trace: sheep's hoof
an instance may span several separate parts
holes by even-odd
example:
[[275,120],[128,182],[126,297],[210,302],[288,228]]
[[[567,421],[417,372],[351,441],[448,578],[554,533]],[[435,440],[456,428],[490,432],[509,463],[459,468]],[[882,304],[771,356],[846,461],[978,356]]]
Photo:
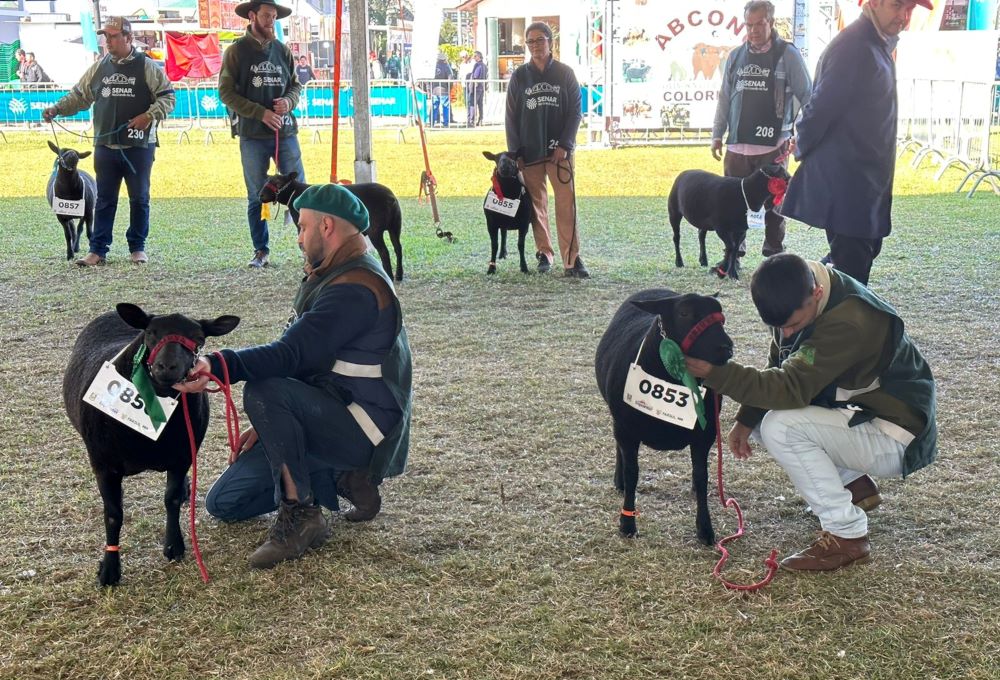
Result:
[[497,259],[506,259],[507,255],[506,251],[502,251],[498,254]]
[[638,537],[638,532],[635,519],[634,517],[630,517],[620,516],[619,531],[622,537],[627,538],[634,538]]
[[486,274],[491,275],[495,274],[497,270],[495,265],[491,264],[488,268]]
[[117,553],[107,553],[100,563],[98,573],[98,585],[101,587],[112,587],[119,584],[121,576],[120,559]]
[[713,546],[716,544],[716,540],[714,532],[711,528],[707,531],[698,531],[698,538],[699,542],[707,546]]
[[683,260],[680,258],[676,258],[675,261],[675,267],[679,268],[683,268],[684,266]]
[[520,271],[524,274],[528,274],[529,270],[526,264],[522,264],[520,268]]
[[185,552],[185,546],[183,540],[175,544],[164,544],[163,555],[170,561],[179,561],[183,559]]

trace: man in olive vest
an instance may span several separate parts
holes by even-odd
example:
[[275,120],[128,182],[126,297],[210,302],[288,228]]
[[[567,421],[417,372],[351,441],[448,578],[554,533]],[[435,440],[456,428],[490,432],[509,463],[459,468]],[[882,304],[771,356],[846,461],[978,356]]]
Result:
[[297,122],[294,114],[302,88],[296,75],[294,59],[289,48],[276,38],[275,21],[291,15],[291,9],[279,5],[273,0],[251,0],[235,6],[235,14],[250,21],[244,36],[236,40],[225,52],[219,79],[220,100],[228,107],[233,123],[233,134],[240,137],[240,151],[248,202],[247,213],[254,254],[249,263],[252,268],[261,268],[269,264],[269,234],[267,220],[262,217],[258,193],[265,183],[271,158],[276,158],[280,173],[298,172],[298,181],[306,181],[297,136]]
[[[809,101],[812,85],[807,66],[801,54],[795,46],[782,40],[774,31],[774,5],[767,0],[753,0],[745,5],[744,15],[747,38],[745,43],[731,52],[725,64],[713,128],[712,152],[716,161],[721,158],[724,134],[727,146],[724,161],[724,175],[730,177],[747,177],[758,169],[775,161],[787,149],[797,112]],[[764,241],[761,254],[767,256],[784,251],[785,220],[770,209],[764,216]],[[743,242],[737,255],[743,257],[747,245]]]
[[932,463],[936,456],[936,389],[931,370],[892,306],[849,275],[787,252],[766,258],[757,268],[751,282],[751,296],[762,320],[773,329],[768,367],[762,370],[732,362],[719,366],[686,357],[687,369],[707,386],[741,404],[727,442],[738,460],[751,456],[750,438],[763,443],[819,519],[822,532],[809,547],[782,560],[781,568],[794,571],[827,571],[871,561],[867,513],[883,501],[872,477],[904,477]]
[[47,122],[59,115],[70,116],[93,105],[94,145],[94,165],[97,187],[94,228],[87,255],[76,261],[78,265],[88,267],[104,265],[111,243],[121,184],[124,179],[130,199],[130,219],[126,237],[132,262],[138,264],[149,262],[144,247],[149,231],[149,199],[150,177],[157,144],[157,124],[168,116],[175,106],[174,90],[162,67],[134,48],[131,23],[122,16],[108,17],[98,34],[105,35],[107,54],[88,68],[75,86],[53,106],[43,110],[43,117]]
[[[268,540],[249,558],[252,568],[270,568],[322,544],[330,533],[320,506],[337,511],[339,494],[356,506],[344,516],[349,521],[372,520],[382,506],[378,486],[384,478],[402,474],[407,457],[412,396],[411,356],[398,298],[380,263],[367,252],[368,209],[343,186],[326,184],[310,186],[293,204],[300,211],[298,241],[306,260],[306,275],[295,298],[293,316],[279,339],[271,344],[222,352],[232,382],[244,380],[244,408],[253,426],[241,435],[241,452],[206,495],[206,508],[213,516],[231,522],[278,510],[278,515]],[[198,358],[189,381],[175,386],[180,392],[202,391],[209,380],[201,372],[223,375],[220,361],[214,356]]]

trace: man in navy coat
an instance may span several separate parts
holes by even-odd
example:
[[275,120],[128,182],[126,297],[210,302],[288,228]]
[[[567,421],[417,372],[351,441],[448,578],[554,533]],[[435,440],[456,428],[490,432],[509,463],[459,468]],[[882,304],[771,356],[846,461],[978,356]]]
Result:
[[880,252],[883,238],[891,232],[891,208],[897,126],[897,94],[893,54],[900,32],[906,28],[916,4],[932,10],[931,0],[868,0],[860,17],[835,37],[820,57],[813,92],[798,124],[795,155],[802,162],[788,188],[781,211],[786,216],[826,230],[834,267],[867,285],[873,261]]

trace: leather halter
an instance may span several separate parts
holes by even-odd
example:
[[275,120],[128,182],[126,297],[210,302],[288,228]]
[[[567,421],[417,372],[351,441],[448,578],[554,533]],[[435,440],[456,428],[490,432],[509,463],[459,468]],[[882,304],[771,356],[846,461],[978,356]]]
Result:
[[691,347],[700,335],[711,326],[715,324],[724,325],[725,319],[724,315],[720,312],[716,312],[708,315],[701,320],[689,331],[680,344],[681,352],[686,355]]
[[146,360],[147,366],[152,366],[156,356],[166,344],[172,343],[176,343],[181,345],[193,354],[197,354],[199,349],[199,345],[189,338],[185,336],[177,334],[168,334],[161,339],[153,348],[150,352]]

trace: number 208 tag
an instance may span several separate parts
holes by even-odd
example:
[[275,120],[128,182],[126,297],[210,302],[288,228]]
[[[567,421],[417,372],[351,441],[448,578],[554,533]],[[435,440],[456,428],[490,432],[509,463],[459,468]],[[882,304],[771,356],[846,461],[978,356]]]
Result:
[[[682,385],[667,382],[644,371],[638,364],[631,363],[623,394],[625,403],[650,416],[687,429],[693,429],[697,423],[697,414],[695,409],[691,391]],[[701,387],[702,397],[706,393],[706,389]]]
[[164,429],[178,403],[175,399],[157,397],[167,419],[157,430],[144,409],[145,405],[134,384],[119,373],[111,362],[105,362],[83,397],[83,401],[92,405],[107,415],[153,440],[157,440]]

